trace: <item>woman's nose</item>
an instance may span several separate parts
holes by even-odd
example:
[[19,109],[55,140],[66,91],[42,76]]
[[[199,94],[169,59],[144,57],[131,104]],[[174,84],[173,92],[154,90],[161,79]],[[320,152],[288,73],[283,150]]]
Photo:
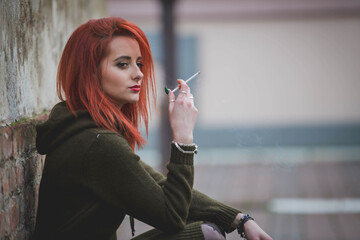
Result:
[[140,68],[138,66],[134,68],[133,75],[133,79],[137,81],[138,81],[142,80],[143,76],[144,76]]

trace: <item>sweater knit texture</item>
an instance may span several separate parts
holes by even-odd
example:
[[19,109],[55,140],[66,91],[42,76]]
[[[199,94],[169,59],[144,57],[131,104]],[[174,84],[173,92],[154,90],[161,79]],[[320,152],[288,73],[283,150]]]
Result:
[[167,165],[168,173],[166,177],[155,170],[141,160],[133,151],[126,140],[121,134],[100,128],[94,122],[86,110],[77,111],[75,117],[68,108],[65,102],[60,102],[53,108],[47,121],[37,126],[37,137],[36,146],[40,154],[46,154],[45,164],[40,186],[38,208],[34,239],[116,239],[116,231],[127,214],[155,228],[154,230],[136,237],[136,239],[203,239],[200,226],[201,221],[213,222],[226,232],[230,232],[234,230],[231,224],[239,210],[235,209],[210,198],[204,194],[192,189],[194,176],[193,154],[185,154],[179,151],[175,146],[171,144],[171,155]]

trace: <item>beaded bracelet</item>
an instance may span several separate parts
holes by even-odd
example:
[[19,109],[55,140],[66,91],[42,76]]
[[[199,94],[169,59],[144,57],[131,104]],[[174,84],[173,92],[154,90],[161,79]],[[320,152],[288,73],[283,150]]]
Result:
[[[176,146],[176,147],[179,151],[185,154],[197,154],[198,152],[198,146],[195,144],[186,144],[178,143],[174,141],[171,142]],[[180,147],[194,147],[194,150],[190,151],[185,150]]]
[[247,221],[252,220],[254,220],[254,218],[253,218],[248,214],[244,214],[242,218],[240,219],[238,224],[237,226],[237,230],[241,237],[245,239],[246,239],[246,237],[244,229],[244,225]]

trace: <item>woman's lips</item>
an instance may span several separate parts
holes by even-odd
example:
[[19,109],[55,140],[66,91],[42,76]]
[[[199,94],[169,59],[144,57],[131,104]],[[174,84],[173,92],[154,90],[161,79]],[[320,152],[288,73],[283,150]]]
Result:
[[132,90],[138,92],[140,91],[140,85],[135,85],[129,88]]

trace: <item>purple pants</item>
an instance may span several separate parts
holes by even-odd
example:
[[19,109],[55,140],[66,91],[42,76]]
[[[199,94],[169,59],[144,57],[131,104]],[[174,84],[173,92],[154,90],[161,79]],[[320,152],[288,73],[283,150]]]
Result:
[[225,235],[219,228],[219,227],[214,224],[210,223],[205,223],[201,225],[201,228],[204,235],[205,240],[226,240]]

